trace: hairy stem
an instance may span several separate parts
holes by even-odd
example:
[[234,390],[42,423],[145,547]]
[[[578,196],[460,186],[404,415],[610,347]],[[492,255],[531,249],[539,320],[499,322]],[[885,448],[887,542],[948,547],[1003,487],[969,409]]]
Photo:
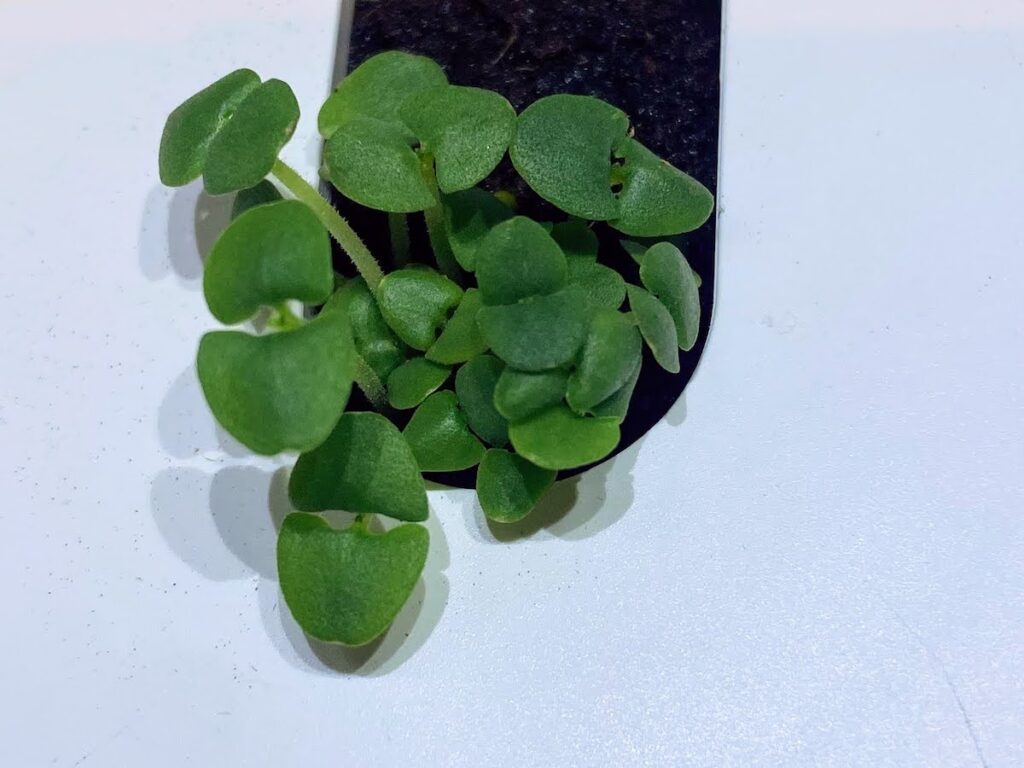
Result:
[[[455,258],[448,240],[442,204],[438,202],[437,204],[423,211],[430,243],[439,267],[444,274],[457,282],[461,282],[463,275],[461,268]],[[421,156],[421,169],[423,177],[427,183],[434,191],[436,197],[441,198],[437,185],[433,159],[429,153]]]
[[377,374],[361,356],[355,353],[354,379],[360,389],[377,411],[383,410],[387,404],[387,400],[385,388]]
[[292,168],[279,159],[276,159],[271,172],[289,192],[310,208],[341,247],[364,279],[371,292],[375,295],[383,277],[383,273],[378,263],[361,239],[344,218],[321,195]]
[[409,260],[410,242],[407,215],[402,213],[388,213],[388,224],[394,264],[397,269],[406,265]]

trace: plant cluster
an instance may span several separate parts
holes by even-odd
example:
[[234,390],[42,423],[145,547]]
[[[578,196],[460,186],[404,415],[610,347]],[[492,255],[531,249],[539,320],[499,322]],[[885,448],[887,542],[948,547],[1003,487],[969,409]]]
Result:
[[[198,379],[214,416],[229,433],[258,454],[299,453],[288,486],[294,511],[282,523],[276,551],[282,592],[297,622],[312,638],[351,645],[364,644],[385,631],[410,594],[428,557],[427,500],[422,473],[477,468],[477,493],[486,516],[502,524],[527,516],[561,471],[597,462],[615,450],[647,345],[656,364],[677,373],[680,352],[694,346],[699,325],[698,279],[677,247],[663,238],[696,229],[711,216],[713,197],[700,183],[660,159],[633,137],[626,114],[590,96],[556,95],[540,99],[519,113],[495,92],[451,84],[434,60],[390,51],[369,59],[347,76],[323,104],[317,121],[325,142],[322,174],[344,197],[389,214],[395,270],[386,274],[353,229],[319,193],[277,157],[299,120],[299,106],[289,85],[244,69],[233,72],[191,97],[170,114],[161,140],[159,165],[162,182],[177,187],[200,178],[210,195],[236,193],[232,221],[214,245],[204,266],[203,289],[211,315],[226,326],[237,326],[269,311],[264,330],[214,330],[202,337],[197,356]],[[506,155],[531,189],[566,214],[559,222],[539,222],[516,214],[511,196],[479,187]],[[592,222],[605,222],[628,238],[622,244],[638,262],[641,285],[628,284],[618,272],[599,262]],[[407,215],[421,213],[425,217],[434,263],[409,263]],[[334,272],[330,236],[359,271],[351,280]],[[376,411],[346,412],[352,384],[362,389]],[[319,514],[333,509],[357,515],[349,528],[335,529]],[[400,522],[381,533],[370,528],[375,514]],[[406,409],[413,412],[402,430],[388,417]]]

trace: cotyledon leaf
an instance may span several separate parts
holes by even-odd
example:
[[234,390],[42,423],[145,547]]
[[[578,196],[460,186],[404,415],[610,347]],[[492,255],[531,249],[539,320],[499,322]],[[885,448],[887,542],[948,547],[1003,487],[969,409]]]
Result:
[[483,307],[478,314],[478,320],[485,340],[494,353],[512,367],[524,371],[539,371],[560,367],[572,361],[585,338],[589,313],[587,300],[583,291],[576,286],[569,286],[557,293],[529,298],[515,304]]
[[678,373],[680,369],[678,346],[678,335],[672,316],[662,302],[645,290],[637,286],[629,285],[628,290],[630,308],[637,321],[641,333],[658,364],[671,373]]
[[611,418],[621,424],[627,414],[635,388],[640,376],[642,367],[642,357],[637,357],[635,369],[625,384],[616,392],[606,400],[591,409],[591,416]]
[[447,390],[433,393],[418,407],[405,429],[404,433],[422,471],[456,471],[469,468],[478,464],[484,453],[484,447],[469,429],[464,415],[459,408],[455,393]]
[[462,289],[454,282],[431,269],[410,267],[388,274],[381,282],[378,293],[378,300],[383,317],[399,338],[415,349],[425,352],[435,341],[438,329],[444,325],[450,311],[457,307],[463,295]]
[[567,276],[566,260],[559,246],[539,224],[525,217],[517,216],[493,227],[478,248],[476,255],[476,275],[483,302],[489,305],[512,304],[528,297],[554,293],[565,287]]
[[254,186],[238,191],[232,204],[231,219],[233,220],[249,210],[262,205],[279,201],[283,199],[281,194],[273,183],[265,179]]
[[299,457],[291,473],[289,484],[289,498],[296,509],[308,512],[340,510],[356,513],[376,513],[404,521],[417,522],[425,520],[429,513],[424,483],[414,456],[403,435],[392,422],[380,414],[365,412],[350,412],[343,415],[329,437],[321,445]]
[[197,357],[198,376],[206,399],[217,421],[234,437],[256,453],[269,455],[288,450],[307,451],[322,443],[333,430],[347,403],[352,382],[353,344],[347,316],[340,312],[325,312],[297,329],[259,336],[237,331],[215,331],[202,336]]
[[493,194],[478,188],[474,188],[443,196],[442,200],[445,220],[445,227],[453,254],[462,268],[473,272],[476,268],[476,254],[480,244],[493,226],[513,217],[513,211]]
[[416,93],[404,102],[400,110],[401,118],[421,142],[422,148],[434,158],[438,186],[442,192],[448,193],[471,188],[491,173],[503,157],[513,133],[516,120],[515,111],[505,98],[489,90],[462,86],[444,85]]
[[626,295],[626,283],[618,272],[590,258],[579,256],[567,258],[569,283],[580,287],[594,306],[617,310],[622,304]]
[[470,427],[478,436],[491,445],[501,447],[508,443],[507,421],[495,408],[494,395],[497,382],[505,366],[499,359],[491,355],[481,355],[461,366],[456,375],[455,390],[460,405]]
[[544,410],[522,421],[510,425],[509,432],[511,442],[516,451],[537,466],[553,470],[576,468],[598,461],[612,452],[621,438],[617,419],[580,416],[562,403]]
[[189,98],[172,111],[167,120],[162,134],[159,151],[159,173],[162,184],[175,187],[187,184],[202,175],[209,145],[216,134],[231,117],[238,104],[260,85],[260,77],[250,69],[239,69],[218,80]]
[[478,469],[476,487],[481,506],[488,519],[501,523],[515,523],[531,512],[542,496],[553,485],[557,472],[537,467],[522,457],[505,450],[492,448],[485,455]]
[[328,138],[342,125],[355,118],[372,118],[389,124],[401,131],[407,140],[412,141],[414,137],[401,120],[399,113],[402,104],[416,93],[448,84],[447,79],[439,65],[430,58],[398,51],[385,51],[366,60],[344,78],[324,103],[318,115],[318,125],[321,135]]
[[430,394],[439,388],[448,378],[451,369],[446,366],[432,362],[423,357],[414,357],[395,368],[390,374],[387,380],[387,392],[389,405],[397,409],[410,409],[416,407]]
[[574,218],[554,224],[550,234],[562,249],[568,260],[575,257],[593,260],[598,257],[599,243],[597,236],[586,221],[578,218]]
[[631,317],[613,310],[601,309],[595,312],[575,370],[569,378],[567,389],[567,402],[578,413],[586,413],[611,396],[625,384],[632,374],[641,355],[642,342],[640,334]]
[[700,324],[700,299],[695,274],[678,248],[670,243],[662,242],[653,246],[644,254],[640,269],[641,281],[648,290],[662,302],[672,317],[676,327],[679,347],[687,351],[693,348],[698,337]]
[[327,310],[343,306],[350,320],[356,351],[383,382],[398,365],[405,361],[407,349],[384,320],[376,301],[361,276],[347,281],[331,296],[326,306]]
[[308,304],[323,303],[335,287],[328,233],[313,212],[303,203],[293,200],[281,200],[248,210],[232,222],[216,241],[205,264],[203,276],[204,295],[211,312],[217,320],[228,325],[245,321],[264,306],[274,306],[292,298]]
[[478,326],[477,315],[482,305],[480,292],[474,288],[469,288],[464,294],[454,313],[445,325],[440,335],[426,353],[426,359],[442,364],[452,365],[468,361],[487,350],[487,345]]
[[565,396],[569,374],[566,370],[559,369],[537,372],[525,372],[506,367],[499,377],[494,394],[494,405],[498,412],[510,422],[520,421],[562,400]]
[[408,599],[423,569],[429,549],[429,535],[425,527],[415,524],[403,524],[382,534],[371,533],[361,521],[344,530],[334,529],[321,516],[303,513],[291,513],[283,521],[277,544],[277,566],[281,590],[290,611],[305,633],[321,641],[354,646],[365,645],[385,631]]

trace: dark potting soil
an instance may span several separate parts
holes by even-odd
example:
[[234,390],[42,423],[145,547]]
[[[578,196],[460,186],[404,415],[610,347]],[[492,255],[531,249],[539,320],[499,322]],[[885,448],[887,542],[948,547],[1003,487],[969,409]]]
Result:
[[[717,189],[720,72],[721,0],[356,0],[349,52],[349,70],[379,51],[398,49],[429,56],[441,63],[452,83],[492,89],[504,95],[519,111],[542,96],[563,92],[595,95],[621,108],[630,116],[637,139],[677,167],[703,182],[714,193]],[[617,453],[632,444],[665,416],[692,376],[706,342],[714,293],[715,218],[698,230],[681,237],[678,243],[701,279],[702,327],[695,349],[681,355],[681,373],[670,374],[658,366],[647,351]],[[522,213],[543,221],[565,218],[525,186],[507,159],[484,184],[485,188],[513,190]],[[335,195],[334,202],[376,254],[390,253],[386,216]],[[629,281],[639,282],[635,262],[617,245],[621,235],[603,224],[597,224],[601,261],[619,270]],[[431,260],[421,217],[410,216],[414,259]],[[476,470],[453,473],[432,473],[429,478],[453,486],[474,487]],[[354,390],[352,408],[368,407]],[[339,269],[350,269],[344,257],[336,258]],[[391,414],[400,423],[412,413]],[[563,478],[585,469],[560,473]]]

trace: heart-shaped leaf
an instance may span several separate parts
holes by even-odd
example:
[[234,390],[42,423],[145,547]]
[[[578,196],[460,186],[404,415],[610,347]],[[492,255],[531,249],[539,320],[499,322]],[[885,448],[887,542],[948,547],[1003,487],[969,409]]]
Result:
[[305,204],[294,200],[284,200],[262,205],[247,211],[229,225],[214,244],[205,265],[203,277],[204,294],[211,313],[223,324],[235,324],[248,319],[263,306],[274,306],[289,299],[294,299],[310,304],[322,303],[331,295],[334,285],[329,237],[322,224]]
[[388,274],[381,282],[378,293],[378,300],[384,319],[402,341],[417,350],[424,351],[434,343],[439,328],[444,325],[450,311],[456,308],[460,302],[463,294],[462,289],[457,284],[433,270],[419,267],[410,267]]
[[430,395],[417,409],[403,432],[423,472],[457,471],[475,466],[482,459],[485,448],[469,429],[464,414],[460,411],[455,393],[445,390]]
[[506,367],[495,386],[494,403],[496,410],[510,422],[521,421],[562,400],[566,393],[569,372],[559,369],[531,373]]
[[299,457],[292,471],[289,483],[289,498],[296,509],[309,512],[340,510],[356,513],[374,513],[389,516],[399,520],[415,522],[426,520],[428,513],[427,497],[423,480],[409,445],[397,427],[386,418],[376,413],[350,412],[342,415],[336,427],[324,443]]
[[672,316],[664,305],[655,297],[640,287],[629,285],[628,290],[630,308],[637,321],[641,333],[658,364],[671,373],[678,373],[680,369],[678,350],[678,335]]
[[599,242],[597,236],[585,220],[574,218],[567,221],[554,224],[550,233],[552,237],[560,246],[567,259],[582,258],[593,260],[597,258],[599,247]]
[[623,186],[619,198],[620,215],[610,222],[611,226],[629,235],[652,237],[671,235],[695,230],[707,221],[714,209],[714,197],[704,185],[661,159],[637,141],[628,139],[618,147],[616,153],[625,162],[616,168],[616,173]]
[[650,247],[644,255],[640,270],[641,280],[646,288],[663,303],[672,317],[676,327],[679,347],[687,351],[693,348],[698,337],[700,324],[700,297],[695,275],[682,253],[672,243],[662,242]]
[[494,353],[512,367],[525,371],[539,371],[560,367],[573,360],[586,335],[588,315],[587,298],[578,287],[570,286],[557,293],[526,299],[516,304],[500,306],[485,306],[478,312],[478,321],[485,340]]
[[436,341],[428,350],[426,354],[427,359],[441,364],[450,365],[466,362],[487,350],[487,345],[483,338],[477,322],[477,315],[482,303],[479,291],[475,289],[468,289],[464,294],[461,301]]
[[197,355],[198,376],[205,396],[216,419],[234,437],[256,453],[269,455],[288,450],[307,451],[322,443],[333,430],[347,402],[352,382],[353,344],[347,316],[340,312],[324,312],[312,321],[294,330],[258,336],[236,331],[219,331],[208,333],[202,338]]
[[588,413],[597,405],[609,398],[629,380],[641,355],[642,344],[640,334],[632,319],[628,316],[613,310],[602,309],[595,312],[576,369],[569,379],[567,389],[567,402],[578,413]]
[[625,113],[598,99],[587,96],[562,94],[542,98],[523,111],[518,118],[515,136],[510,147],[510,156],[517,171],[539,195],[568,213],[590,220],[609,220],[619,215],[619,204],[611,189],[611,164],[612,150],[628,132],[628,119]]
[[516,119],[515,111],[505,98],[494,92],[477,88],[446,85],[417,93],[404,102],[400,112],[403,121],[420,140],[423,150],[434,157],[436,168],[436,180],[441,191],[446,193],[469,189],[490,174],[502,159],[514,131]]
[[575,468],[598,461],[612,452],[620,440],[619,422],[612,418],[597,418],[580,416],[564,405],[556,405],[517,423],[511,424],[509,430],[510,440],[517,452],[537,466],[554,470]]
[[263,180],[256,185],[239,191],[236,195],[232,205],[231,214],[231,220],[236,219],[244,213],[253,208],[282,200],[282,196],[276,186],[268,180]]
[[470,427],[477,435],[489,444],[501,447],[508,443],[507,424],[505,419],[496,409],[494,403],[494,395],[496,384],[505,366],[500,360],[491,355],[481,355],[463,365],[456,374],[455,389],[459,403]]
[[398,366],[392,371],[387,380],[388,403],[396,409],[410,409],[416,407],[430,394],[439,388],[447,379],[450,373],[450,368],[430,361],[422,357],[415,357]]
[[540,225],[528,218],[518,216],[493,227],[478,248],[476,256],[476,276],[484,303],[490,305],[512,304],[528,297],[555,293],[565,287],[567,276],[566,260],[559,246]]
[[237,105],[232,116],[210,141],[203,171],[204,185],[207,192],[214,195],[236,191],[254,186],[270,172],[281,149],[292,136],[300,115],[298,102],[291,88],[283,81],[271,79],[258,86]]
[[365,645],[385,631],[409,597],[425,565],[429,546],[429,535],[425,527],[414,524],[401,525],[383,534],[372,534],[359,521],[345,530],[332,529],[322,517],[303,513],[291,513],[283,521],[277,544],[277,563],[281,589],[291,613],[305,633],[319,640],[353,646]]
[[422,174],[420,159],[410,146],[404,133],[390,124],[367,118],[355,118],[346,122],[331,134],[325,145],[324,160],[331,183],[345,196],[367,207],[394,213],[405,213],[424,210],[437,204],[435,193]]
[[376,301],[362,278],[358,277],[348,281],[332,296],[327,305],[327,309],[344,307],[349,319],[357,352],[383,382],[392,371],[406,359],[406,349],[384,320]]
[[489,449],[485,455],[478,470],[476,487],[481,506],[488,519],[501,523],[513,523],[522,519],[532,510],[543,495],[554,483],[557,472],[535,466],[520,456],[501,449]]
[[164,127],[159,150],[159,173],[162,184],[175,187],[187,184],[202,175],[210,142],[232,115],[237,106],[260,84],[260,77],[249,69],[239,69],[220,79],[188,99],[171,112]]
[[511,218],[514,214],[511,209],[494,195],[481,189],[475,188],[443,196],[445,223],[451,248],[456,259],[465,271],[472,271],[476,270],[476,254],[479,246],[493,226]]
[[439,65],[429,58],[398,51],[386,51],[366,60],[344,78],[322,106],[318,118],[318,124],[321,135],[328,138],[342,125],[355,118],[370,118],[388,123],[402,131],[409,141],[413,141],[413,135],[400,119],[399,110],[405,101],[418,92],[446,85],[447,79]]
[[587,257],[575,256],[568,258],[568,280],[570,284],[578,286],[584,291],[593,306],[617,310],[622,304],[626,295],[626,283],[618,272]]
[[605,401],[591,409],[592,416],[610,418],[621,424],[627,415],[632,396],[641,373],[642,365],[642,358],[638,357],[636,361],[635,369],[625,384],[615,393]]

